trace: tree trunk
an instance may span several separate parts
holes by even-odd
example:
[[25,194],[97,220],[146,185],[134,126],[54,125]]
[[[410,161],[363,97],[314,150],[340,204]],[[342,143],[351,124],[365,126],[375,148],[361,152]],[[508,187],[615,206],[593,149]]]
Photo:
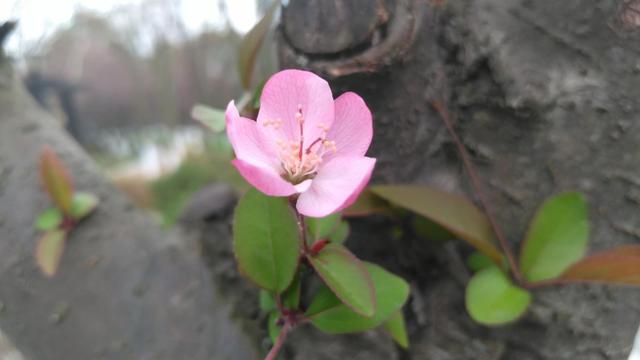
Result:
[[[282,67],[308,68],[329,78],[336,95],[349,89],[362,95],[374,113],[374,142],[370,153],[379,159],[373,181],[429,184],[473,196],[457,154],[439,116],[430,105],[435,100],[443,101],[457,120],[455,126],[472,155],[487,189],[489,200],[499,222],[516,249],[536,208],[549,196],[568,189],[586,193],[590,207],[592,252],[640,240],[640,127],[637,115],[640,109],[640,17],[640,1],[597,2],[578,0],[547,2],[488,0],[361,0],[289,0],[279,28],[279,50]],[[405,359],[627,359],[640,318],[640,289],[608,286],[566,286],[535,292],[535,304],[525,317],[513,325],[492,329],[473,324],[464,310],[464,283],[456,280],[458,251],[468,251],[464,244],[440,248],[405,236],[399,239],[384,235],[385,223],[381,219],[378,231],[370,230],[376,223],[361,224],[362,231],[350,240],[351,246],[411,279],[413,296],[407,311],[412,343],[411,351],[398,355]]]
[[[199,246],[187,236],[163,232],[119,193],[113,186],[107,183],[94,163],[49,115],[40,110],[23,88],[6,60],[0,57],[0,255],[0,328],[10,342],[0,335],[0,358],[5,359],[214,359],[258,359],[261,353],[254,336],[250,336],[239,322],[232,320],[232,308],[227,300],[221,296],[199,252]],[[57,274],[51,279],[45,278],[36,267],[33,254],[40,234],[33,227],[35,217],[51,205],[40,185],[38,166],[40,152],[44,144],[52,147],[69,167],[77,188],[97,194],[101,201],[97,211],[79,225],[70,236]]]
[[[305,67],[328,77],[337,93],[350,89],[362,95],[374,112],[375,136],[371,154],[379,159],[374,181],[430,184],[472,196],[455,150],[430,101],[442,100],[457,120],[456,128],[474,157],[498,220],[516,247],[534,211],[546,197],[563,190],[576,189],[588,195],[591,211],[592,251],[639,241],[640,222],[635,214],[640,203],[640,166],[638,113],[640,88],[637,0],[621,2],[494,0],[289,0],[279,31],[282,67]],[[256,289],[238,275],[230,250],[229,213],[217,214],[203,226],[188,224],[188,232],[162,233],[106,182],[90,159],[29,99],[6,62],[0,61],[0,254],[0,329],[28,359],[256,359],[267,350],[264,316],[258,314]],[[486,328],[471,321],[464,309],[465,268],[457,264],[469,248],[460,242],[443,246],[419,240],[408,231],[399,236],[386,218],[352,220],[352,235],[347,243],[360,257],[373,260],[411,281],[412,293],[406,312],[412,345],[409,351],[398,350],[381,331],[345,336],[326,336],[306,325],[294,330],[284,349],[282,359],[409,359],[450,360],[529,359],[558,360],[627,359],[640,317],[640,290],[605,286],[568,286],[536,291],[534,306],[521,321],[501,328]],[[97,193],[102,201],[97,211],[71,234],[57,277],[47,281],[37,270],[32,256],[38,235],[32,226],[33,219],[50,204],[39,185],[37,165],[40,148],[44,143],[53,147],[70,167],[78,188]],[[202,241],[205,263],[194,237]],[[0,351],[11,346],[0,337]]]

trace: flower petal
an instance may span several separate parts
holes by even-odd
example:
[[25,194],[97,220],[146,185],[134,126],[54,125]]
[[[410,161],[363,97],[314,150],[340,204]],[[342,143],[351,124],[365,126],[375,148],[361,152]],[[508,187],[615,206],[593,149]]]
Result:
[[336,153],[328,152],[324,157],[325,161],[334,157],[353,156],[364,156],[368,149],[371,143],[373,133],[372,116],[370,111],[362,98],[353,92],[346,92],[335,100],[335,119],[332,126],[327,135],[327,140],[335,141]]
[[232,100],[228,105],[226,111],[226,121],[227,135],[236,155],[237,158],[252,164],[257,165],[272,167],[276,170],[278,165],[277,156],[272,145],[263,136],[258,130],[257,122],[240,116],[236,107]]
[[302,193],[308,190],[310,186],[312,183],[312,179],[308,179],[298,184],[294,185],[295,188],[298,193]]
[[377,159],[365,157],[336,157],[322,166],[317,175],[313,180],[309,189],[305,192],[301,194],[297,202],[297,208],[299,212],[307,216],[314,217],[323,217],[339,211],[352,204],[369,180]]
[[[298,142],[300,138],[300,127],[295,115],[298,111],[298,106],[301,105],[304,121],[304,140],[303,144],[305,148],[323,134],[322,126],[330,128],[334,118],[334,106],[331,90],[327,82],[311,72],[299,70],[284,70],[273,75],[264,86],[260,101],[261,105],[257,120],[260,131],[266,133],[274,142],[279,139]],[[274,120],[281,120],[282,122],[279,128],[267,124]]]
[[285,180],[272,168],[258,166],[236,158],[232,163],[244,178],[253,186],[265,194],[271,196],[288,196],[297,192],[294,186]]

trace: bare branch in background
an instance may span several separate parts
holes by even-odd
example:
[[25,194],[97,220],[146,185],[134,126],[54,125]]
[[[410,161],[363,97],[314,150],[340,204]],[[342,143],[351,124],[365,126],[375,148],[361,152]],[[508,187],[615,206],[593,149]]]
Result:
[[17,23],[14,21],[8,21],[0,25],[0,49],[2,49],[4,45],[4,43],[10,34],[15,28]]

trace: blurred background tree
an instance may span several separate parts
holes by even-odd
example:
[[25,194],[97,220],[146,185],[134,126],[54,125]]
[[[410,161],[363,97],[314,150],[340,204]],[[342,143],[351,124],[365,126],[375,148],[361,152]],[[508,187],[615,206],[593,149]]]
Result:
[[[432,102],[447,105],[488,189],[488,197],[510,240],[517,243],[540,200],[564,189],[583,191],[592,206],[594,250],[638,241],[639,133],[638,4],[636,0],[594,3],[586,0],[547,2],[488,0],[288,0],[276,31],[269,37],[257,64],[256,86],[276,69],[276,48],[281,67],[309,68],[329,79],[336,94],[348,89],[361,93],[374,113],[375,136],[371,154],[378,158],[375,182],[428,184],[459,193],[472,194],[457,155]],[[246,359],[245,346],[230,346],[243,337],[227,319],[252,319],[241,326],[255,346],[261,337],[254,295],[239,282],[228,244],[228,206],[198,213],[212,222],[187,227],[198,237],[197,247],[172,232],[159,233],[109,187],[77,148],[20,94],[5,61],[0,61],[0,129],[0,230],[0,250],[9,255],[0,261],[0,324],[30,354],[54,353],[71,359],[93,356],[118,359],[128,350],[131,354],[188,354],[180,358],[208,359],[222,349],[231,358]],[[22,28],[5,44],[20,77],[40,104],[73,134],[113,181],[143,207],[159,215],[154,224],[173,225],[194,192],[220,179],[244,187],[227,162],[232,157],[224,136],[204,134],[190,119],[191,107],[197,102],[220,108],[243,93],[236,67],[238,41],[271,4],[267,1],[238,0],[40,1],[17,0],[0,2],[0,18],[20,18]],[[459,258],[469,251],[458,244],[429,242],[381,218],[354,222],[349,246],[412,281],[412,297],[407,316],[412,345],[408,353],[399,351],[376,332],[357,337],[324,337],[303,328],[286,354],[298,359],[545,359],[626,359],[640,318],[638,290],[583,285],[542,291],[525,319],[504,329],[489,329],[472,322],[464,311],[463,293],[466,271]],[[56,281],[43,283],[31,264],[33,233],[26,215],[41,210],[44,196],[36,192],[34,145],[46,142],[61,150],[84,187],[94,186],[102,201],[98,216],[80,231]],[[199,205],[221,204],[218,188],[208,189]],[[111,342],[97,349],[87,340]],[[86,321],[79,315],[95,317],[101,321]],[[201,250],[210,266],[203,268]]]
[[[4,4],[4,14],[0,11],[0,18],[20,17],[24,23],[6,47],[18,65],[26,86],[42,107],[53,113],[75,138],[104,166],[106,171],[121,188],[130,194],[141,207],[159,210],[165,222],[170,224],[191,194],[197,190],[197,186],[164,186],[159,193],[151,183],[171,183],[171,179],[195,177],[198,186],[227,177],[229,151],[218,145],[224,138],[202,133],[191,117],[193,104],[200,103],[217,108],[224,108],[229,100],[242,94],[237,67],[237,49],[243,35],[266,10],[270,2],[249,0],[237,1],[220,0],[207,2],[172,0],[123,1],[110,3],[69,1],[38,7],[37,1],[15,0]],[[262,81],[277,68],[272,35],[268,35],[267,44],[257,62],[255,78]],[[56,17],[57,11],[47,17],[48,6],[74,9],[71,15],[66,13]],[[199,165],[212,170],[193,172]],[[182,161],[193,162],[180,167]],[[37,16],[30,16],[35,8]]]

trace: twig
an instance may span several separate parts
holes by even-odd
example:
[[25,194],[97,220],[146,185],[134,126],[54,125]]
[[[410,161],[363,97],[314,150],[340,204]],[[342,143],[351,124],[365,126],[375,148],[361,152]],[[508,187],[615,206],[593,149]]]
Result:
[[291,326],[288,320],[286,320],[284,325],[283,326],[279,335],[278,336],[274,345],[269,352],[265,358],[265,360],[275,360],[280,350],[283,345]]
[[2,52],[2,49],[4,45],[5,40],[7,39],[9,34],[15,29],[17,22],[15,21],[7,21],[1,24],[0,25],[0,52]]
[[240,108],[240,113],[242,114],[246,113],[247,108],[250,104],[253,96],[251,92],[249,91],[244,91],[242,95],[238,101],[236,105],[239,110]]
[[304,216],[297,211],[296,204],[297,196],[296,195],[289,197],[289,203],[296,216],[300,238],[302,242],[301,251],[302,249],[302,255],[306,256],[309,252],[306,227],[305,220]]
[[452,138],[462,158],[465,169],[468,174],[477,197],[485,213],[505,255],[510,266],[510,270],[516,281],[520,284],[524,283],[523,279],[513,253],[503,232],[495,220],[495,219],[484,194],[482,182],[478,176],[470,157],[454,129],[448,113],[441,101],[435,100],[431,104],[439,114]]
[[[283,345],[289,331],[295,326],[301,323],[308,321],[307,317],[302,316],[299,310],[286,309],[283,304],[281,295],[276,293],[276,304],[279,312],[285,321],[280,333],[274,345],[267,355],[266,360],[274,360]],[[297,211],[296,204],[297,196],[293,196],[289,197],[289,204],[296,216],[300,238],[302,242],[300,249],[301,254],[298,259],[299,262],[298,267],[310,252],[307,242],[307,234],[305,220],[304,216]]]
[[523,287],[530,290],[537,288],[564,285],[571,284],[586,283],[590,282],[586,280],[572,280],[560,278],[553,278],[555,279],[542,280],[540,281],[530,282],[523,284]]
[[298,218],[299,226],[301,234],[300,233],[302,240],[304,253],[307,254],[309,253],[307,234],[305,221],[305,217],[296,211]]
[[275,297],[276,303],[277,308],[280,313],[283,314],[285,309],[284,308],[281,296],[279,293],[276,293]]

